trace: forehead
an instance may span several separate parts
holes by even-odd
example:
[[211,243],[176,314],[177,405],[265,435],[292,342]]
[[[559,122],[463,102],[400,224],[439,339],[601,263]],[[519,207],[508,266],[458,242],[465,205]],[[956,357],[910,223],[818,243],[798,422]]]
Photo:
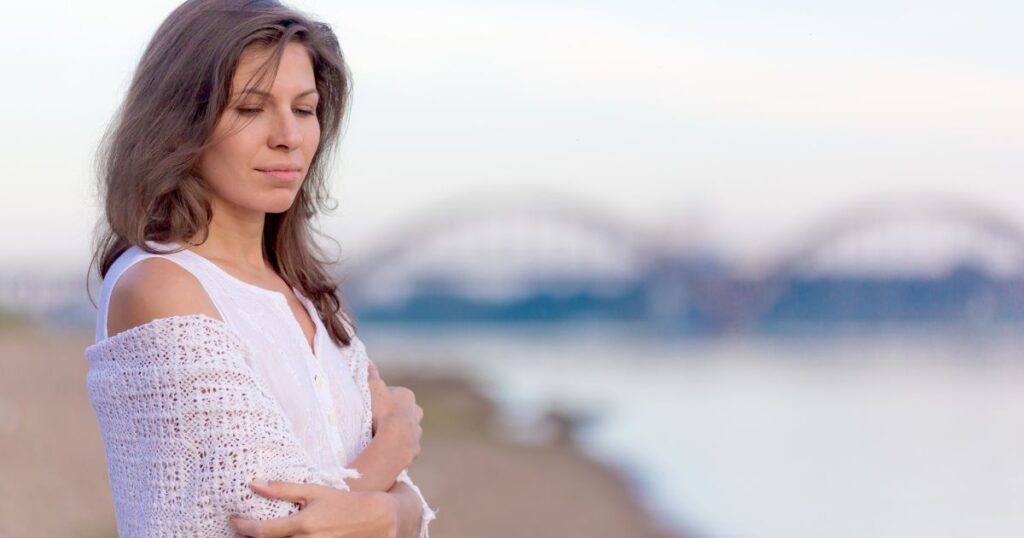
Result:
[[[311,87],[315,82],[312,62],[305,46],[294,41],[288,43],[284,48],[273,84],[274,88],[282,87],[287,90],[293,86]],[[234,92],[242,91],[247,84],[256,84],[254,77],[260,74],[261,66],[270,59],[273,52],[273,46],[254,46],[246,47],[239,59],[238,65],[233,76],[232,85]],[[262,74],[269,76],[269,71]]]

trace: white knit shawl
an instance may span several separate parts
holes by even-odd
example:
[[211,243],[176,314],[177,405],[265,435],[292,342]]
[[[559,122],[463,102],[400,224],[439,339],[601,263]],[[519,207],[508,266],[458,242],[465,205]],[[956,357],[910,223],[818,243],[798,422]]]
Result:
[[[228,518],[235,515],[256,520],[287,516],[299,510],[293,502],[267,499],[252,492],[248,485],[254,478],[320,484],[348,490],[345,479],[359,477],[357,470],[344,467],[326,469],[313,466],[291,429],[286,414],[254,374],[250,366],[252,351],[225,322],[199,314],[155,319],[105,339],[85,349],[90,366],[86,384],[103,436],[120,537],[183,536],[234,537]],[[427,524],[436,514],[424,503],[421,537],[427,538]],[[421,495],[404,470],[399,478]]]

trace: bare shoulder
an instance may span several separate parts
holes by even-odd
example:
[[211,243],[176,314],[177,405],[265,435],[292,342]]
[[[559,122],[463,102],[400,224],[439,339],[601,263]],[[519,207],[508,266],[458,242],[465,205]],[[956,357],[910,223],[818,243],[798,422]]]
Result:
[[156,319],[180,315],[204,314],[214,319],[221,319],[214,304],[197,278],[187,270],[171,260],[159,257],[150,257],[137,262],[127,269],[118,279],[111,293],[108,305],[107,335],[111,336]]

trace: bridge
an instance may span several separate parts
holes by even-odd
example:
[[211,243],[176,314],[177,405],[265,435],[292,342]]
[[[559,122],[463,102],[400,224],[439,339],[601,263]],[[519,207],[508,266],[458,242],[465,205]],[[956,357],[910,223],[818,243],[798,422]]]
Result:
[[[866,202],[816,224],[777,255],[741,269],[687,243],[685,229],[646,230],[616,217],[613,209],[555,195],[508,194],[483,198],[461,198],[409,219],[376,242],[376,248],[354,260],[339,275],[347,301],[362,319],[417,321],[541,321],[584,320],[639,321],[712,332],[740,331],[773,323],[817,319],[881,320],[886,319],[962,319],[982,321],[1008,318],[1024,320],[1024,232],[1015,221],[961,200],[936,198]],[[83,323],[95,314],[84,293],[84,274],[33,274],[0,274],[0,307],[73,323]]]
[[[866,282],[899,281],[938,282],[968,265],[992,282],[985,293],[1014,304],[999,308],[1024,311],[1024,299],[1015,292],[1024,276],[1024,233],[1014,221],[960,200],[940,198],[878,201],[861,204],[814,226],[788,249],[742,272],[707,253],[697,252],[674,240],[683,230],[643,230],[612,216],[615,212],[591,204],[551,197],[522,195],[483,199],[463,199],[415,217],[385,236],[376,249],[348,269],[346,290],[352,303],[372,313],[412,305],[428,318],[447,308],[462,311],[465,318],[483,315],[490,309],[519,308],[517,316],[545,318],[544,308],[572,310],[584,318],[699,320],[713,330],[735,330],[754,325],[791,307],[791,295],[800,282],[838,280]],[[992,302],[992,298],[967,297],[964,308],[971,309],[970,302]],[[515,304],[532,298],[534,305]],[[427,298],[434,305],[423,310]]]

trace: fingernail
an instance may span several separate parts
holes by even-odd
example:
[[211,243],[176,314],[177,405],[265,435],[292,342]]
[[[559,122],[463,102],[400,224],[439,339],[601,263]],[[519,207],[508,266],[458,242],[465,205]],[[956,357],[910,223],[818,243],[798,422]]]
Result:
[[251,485],[253,485],[261,487],[265,487],[269,486],[269,482],[267,480],[263,479],[254,479],[251,483]]

